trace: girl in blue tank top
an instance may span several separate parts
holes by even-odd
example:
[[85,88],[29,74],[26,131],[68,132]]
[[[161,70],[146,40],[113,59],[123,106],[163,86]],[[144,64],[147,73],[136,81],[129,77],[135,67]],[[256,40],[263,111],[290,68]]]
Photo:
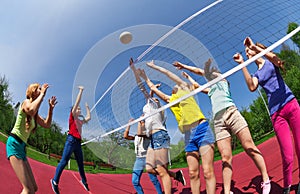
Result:
[[[283,68],[283,62],[278,58],[276,54],[272,52],[267,52],[264,57],[258,58],[255,62],[258,68],[252,77],[245,66],[242,70],[247,84],[250,91],[255,91],[259,85],[263,88],[267,95],[268,99],[268,106],[270,113],[272,123],[280,146],[282,159],[284,183],[284,193],[288,194],[292,183],[293,161],[294,161],[293,154],[294,153],[293,146],[293,141],[291,137],[290,130],[291,128],[295,144],[296,153],[298,160],[298,168],[300,163],[300,142],[300,108],[297,100],[289,88],[285,83],[280,73],[279,68]],[[247,37],[244,41],[245,49],[247,57],[250,58],[263,51],[266,47],[259,43],[254,44],[250,37]],[[244,61],[242,55],[238,53],[234,55],[234,60],[239,63],[243,63]],[[300,187],[298,183],[298,192]],[[298,172],[299,176],[300,178],[300,172]]]

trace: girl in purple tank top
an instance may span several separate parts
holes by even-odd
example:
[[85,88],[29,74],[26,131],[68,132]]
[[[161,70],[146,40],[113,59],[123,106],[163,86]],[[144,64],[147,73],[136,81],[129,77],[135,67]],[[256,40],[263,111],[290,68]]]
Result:
[[[293,157],[293,141],[291,137],[290,128],[294,138],[296,154],[298,159],[298,168],[300,163],[300,108],[297,100],[289,88],[285,83],[280,73],[279,68],[283,68],[283,62],[272,52],[265,53],[265,58],[258,58],[255,62],[258,68],[258,69],[252,77],[245,66],[242,70],[247,84],[250,91],[255,91],[259,85],[263,88],[267,95],[268,99],[268,106],[270,113],[271,119],[281,151],[283,167],[284,187],[284,194],[289,194],[292,181],[292,171],[294,158]],[[245,49],[247,57],[250,58],[263,51],[266,47],[259,43],[254,44],[248,36],[244,41]],[[238,63],[243,63],[244,61],[241,54],[238,53],[234,55],[234,60]],[[298,184],[298,192],[300,188],[300,184]],[[300,178],[300,171],[298,175]]]

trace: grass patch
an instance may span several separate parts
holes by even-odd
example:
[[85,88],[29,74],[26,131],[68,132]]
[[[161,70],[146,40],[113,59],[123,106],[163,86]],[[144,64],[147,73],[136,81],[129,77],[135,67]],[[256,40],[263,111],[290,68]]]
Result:
[[[33,148],[29,146],[27,148],[27,157],[31,158],[37,161],[53,166],[57,166],[59,162],[59,159],[50,157],[46,154],[37,151]],[[113,170],[109,168],[107,168],[96,166],[95,168],[92,166],[86,166],[85,164],[84,168],[86,173],[91,173],[95,174],[99,173],[112,174],[129,174],[133,171],[130,169],[124,169],[116,168],[116,170]],[[186,168],[188,163],[184,162],[182,163],[175,163],[169,166],[170,169],[182,168]],[[260,140],[254,143],[257,145],[262,143],[267,140],[271,138],[275,135],[273,131],[265,136]],[[77,171],[78,171],[78,168],[76,160],[72,159],[71,158],[70,165],[70,170]],[[0,141],[4,143],[6,143],[7,139],[6,135],[0,132]],[[241,147],[234,150],[233,151],[233,155],[235,155],[244,151],[245,150]],[[221,159],[221,157],[217,152],[215,155],[214,161],[217,161]],[[68,165],[67,165],[65,169],[68,169]]]
[[[53,166],[57,166],[59,162],[59,159],[50,157],[48,155],[37,151],[33,148],[29,146],[27,146],[27,157],[40,162]],[[91,166],[84,166],[85,172],[87,173],[91,173],[98,174],[96,173],[118,174],[131,173],[131,170],[126,170],[118,169],[118,168],[115,170],[108,169],[104,169],[97,167],[95,168]],[[76,160],[72,159],[71,158],[70,165],[70,169],[68,170],[78,171],[78,168]],[[6,144],[7,138],[8,137],[4,134],[0,132],[0,141]],[[68,165],[67,165],[65,169],[68,169]]]

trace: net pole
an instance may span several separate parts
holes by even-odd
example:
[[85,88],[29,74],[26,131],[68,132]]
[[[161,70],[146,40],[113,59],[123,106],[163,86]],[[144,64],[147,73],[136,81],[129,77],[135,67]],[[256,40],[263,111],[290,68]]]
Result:
[[259,87],[258,92],[263,101],[265,107],[267,111],[269,116],[270,116],[270,112],[268,108],[267,104],[260,90],[260,89]]

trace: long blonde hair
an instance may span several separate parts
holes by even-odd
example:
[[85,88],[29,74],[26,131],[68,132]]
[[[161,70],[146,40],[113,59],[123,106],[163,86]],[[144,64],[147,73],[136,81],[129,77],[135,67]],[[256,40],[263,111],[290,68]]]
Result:
[[[26,98],[30,100],[30,102],[33,102],[34,101],[36,97],[33,96],[33,95],[40,86],[40,84],[38,83],[34,83],[29,85],[26,91]],[[30,115],[26,115],[26,128],[27,132],[29,130],[32,118]],[[33,115],[34,119],[35,125],[32,131],[34,132],[36,130],[37,126],[36,119],[38,114],[38,110],[34,116]]]

